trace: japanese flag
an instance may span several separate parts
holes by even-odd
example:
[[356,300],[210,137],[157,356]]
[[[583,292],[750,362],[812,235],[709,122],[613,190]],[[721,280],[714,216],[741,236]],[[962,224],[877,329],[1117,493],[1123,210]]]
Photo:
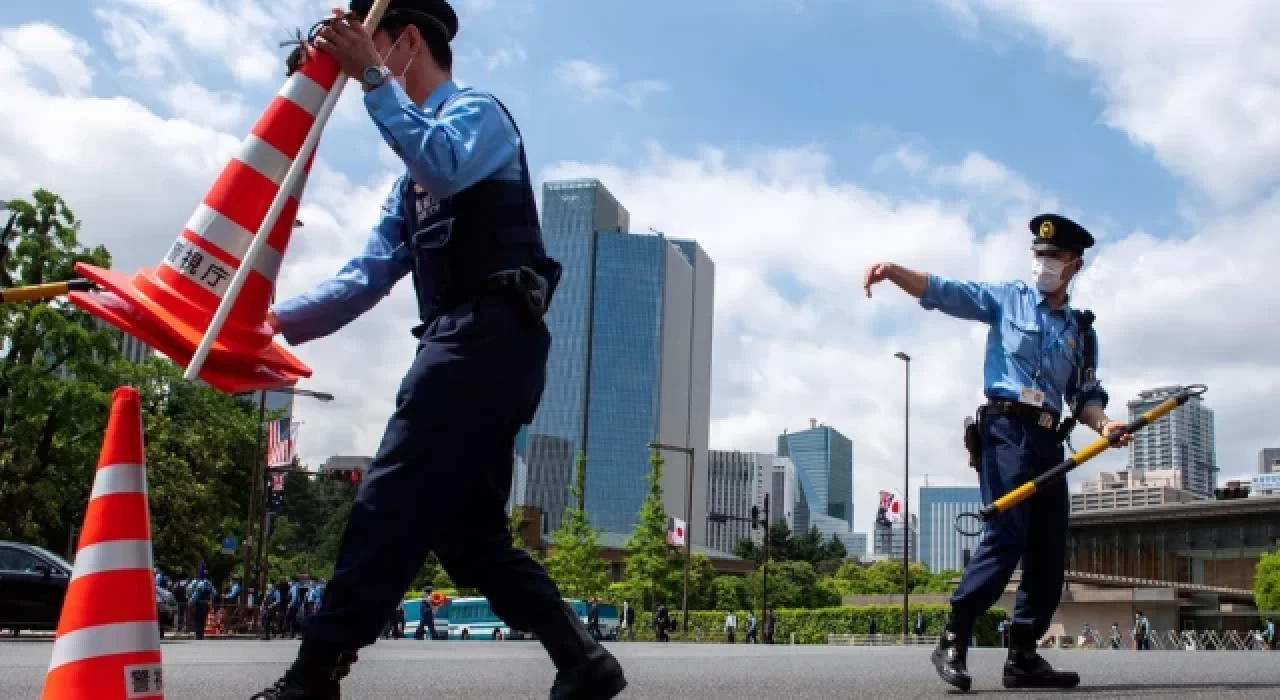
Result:
[[901,520],[902,514],[902,500],[898,491],[880,491],[879,495],[880,503],[880,507],[884,508],[886,515],[891,522],[896,522]]
[[668,535],[668,542],[673,545],[677,545],[684,546],[687,529],[685,521],[678,518],[671,518]]

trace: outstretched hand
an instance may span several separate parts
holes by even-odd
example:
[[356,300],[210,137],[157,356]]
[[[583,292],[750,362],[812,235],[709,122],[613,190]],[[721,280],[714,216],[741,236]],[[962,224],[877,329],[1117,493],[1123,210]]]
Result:
[[894,267],[893,263],[885,262],[881,262],[870,265],[867,269],[864,275],[864,290],[868,298],[872,298],[871,287],[876,284],[889,279]]

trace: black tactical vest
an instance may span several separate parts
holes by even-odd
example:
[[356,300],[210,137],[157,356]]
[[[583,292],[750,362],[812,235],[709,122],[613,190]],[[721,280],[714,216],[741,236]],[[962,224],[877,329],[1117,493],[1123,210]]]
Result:
[[[405,243],[413,255],[413,277],[422,325],[415,330],[415,336],[441,312],[485,293],[490,279],[496,274],[526,266],[541,274],[556,264],[546,256],[522,136],[519,155],[522,173],[520,181],[489,179],[447,198],[438,200],[407,177],[402,180],[405,224],[402,231]],[[463,93],[465,88],[440,105],[436,113],[437,117],[454,97]],[[493,98],[515,127],[515,121],[502,103]]]

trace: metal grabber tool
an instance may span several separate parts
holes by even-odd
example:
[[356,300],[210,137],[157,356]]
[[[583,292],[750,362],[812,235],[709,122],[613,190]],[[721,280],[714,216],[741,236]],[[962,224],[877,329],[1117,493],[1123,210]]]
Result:
[[[1030,497],[1046,485],[1062,478],[1077,467],[1117,444],[1124,435],[1135,433],[1194,397],[1202,396],[1207,390],[1207,386],[1199,383],[1182,387],[1177,393],[1158,404],[1119,430],[1106,437],[1100,437],[1059,464],[997,499],[976,513],[963,513],[957,516],[955,526],[959,533],[968,536],[979,536],[986,523]],[[963,529],[962,521],[977,521],[978,527],[972,530]]]

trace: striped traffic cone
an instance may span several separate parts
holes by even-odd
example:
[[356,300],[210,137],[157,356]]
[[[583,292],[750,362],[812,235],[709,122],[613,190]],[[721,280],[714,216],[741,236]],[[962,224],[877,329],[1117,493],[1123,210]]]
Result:
[[[337,79],[340,69],[331,56],[309,48],[310,56],[282,87],[243,143],[240,152],[226,166],[156,269],[144,268],[130,278],[114,271],[78,262],[75,271],[109,291],[71,293],[71,302],[147,343],[184,367],[188,365],[232,280]],[[291,192],[248,276],[198,376],[217,389],[234,393],[289,386],[312,374],[309,367],[274,340],[265,320],[275,283],[290,238],[305,180],[305,174]],[[304,165],[308,174],[315,154],[313,150]]]
[[41,700],[130,700],[163,698],[163,680],[153,570],[140,398],[136,388],[122,387],[115,391],[105,438],[79,540],[73,571],[61,613]]

